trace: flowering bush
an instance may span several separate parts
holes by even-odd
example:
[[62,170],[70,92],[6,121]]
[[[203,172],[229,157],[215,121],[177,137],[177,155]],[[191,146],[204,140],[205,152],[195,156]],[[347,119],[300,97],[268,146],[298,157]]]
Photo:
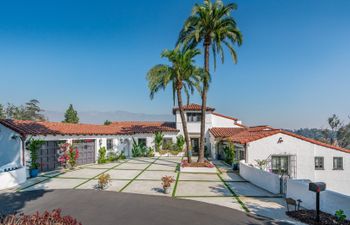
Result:
[[65,143],[60,145],[60,148],[58,160],[61,164],[62,166],[66,168],[67,166],[68,163],[72,168],[76,166],[77,159],[79,158],[79,152],[77,148],[72,146],[70,143]]
[[206,160],[205,161],[201,163],[197,162],[188,163],[188,161],[186,160],[182,160],[181,165],[181,167],[204,167],[211,168],[215,167],[212,163]]
[[3,225],[54,225],[58,224],[63,225],[81,225],[81,223],[77,221],[77,220],[70,216],[62,216],[61,213],[61,209],[55,209],[50,212],[46,211],[42,214],[38,212],[32,215],[17,214],[8,215],[2,218],[0,218],[0,224]]
[[172,183],[176,180],[171,176],[163,176],[161,179],[163,188],[167,188],[171,186],[171,182]]

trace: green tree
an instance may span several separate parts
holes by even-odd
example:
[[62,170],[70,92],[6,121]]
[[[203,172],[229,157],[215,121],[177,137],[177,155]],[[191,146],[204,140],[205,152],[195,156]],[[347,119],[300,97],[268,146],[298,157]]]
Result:
[[12,104],[8,103],[5,112],[6,112],[6,116],[8,119],[25,120],[26,118],[25,114],[25,110],[23,106],[20,106],[18,107]]
[[328,118],[328,123],[331,128],[332,131],[330,137],[330,143],[334,145],[338,145],[337,134],[339,129],[342,125],[340,120],[337,115],[333,114],[332,116]]
[[64,116],[65,118],[63,122],[66,123],[72,123],[76,124],[79,123],[79,119],[77,111],[75,110],[74,109],[72,104],[71,103],[66,111]]
[[107,119],[104,123],[104,125],[108,125],[112,124],[112,122],[108,120]]
[[23,119],[27,120],[40,121],[44,121],[45,119],[44,115],[41,114],[42,110],[39,105],[40,103],[38,100],[34,99],[33,99],[26,103],[25,103],[23,116],[25,117]]
[[341,147],[350,149],[350,123],[348,124],[343,126],[339,129],[337,133],[337,137],[338,145]]
[[180,113],[181,119],[186,142],[186,150],[189,163],[191,160],[189,153],[190,144],[187,126],[187,122],[185,118],[183,107],[182,92],[186,93],[187,101],[189,103],[190,94],[193,94],[194,90],[199,87],[199,82],[204,76],[205,78],[205,73],[203,69],[199,68],[194,65],[194,57],[200,54],[199,50],[195,49],[180,49],[180,46],[172,50],[164,50],[161,56],[166,58],[170,61],[171,65],[160,64],[155,66],[149,71],[147,75],[148,85],[150,92],[150,96],[152,100],[154,96],[160,89],[164,89],[170,84],[172,88],[174,105],[176,97]]
[[162,144],[163,146],[163,142],[164,134],[162,132],[158,131],[156,132],[155,133],[154,141],[155,147],[155,149],[158,153],[161,149]]
[[[212,51],[214,63],[214,70],[216,67],[216,61],[217,55],[219,55],[223,64],[224,61],[224,53],[223,46],[225,46],[229,51],[235,63],[237,62],[237,55],[234,48],[236,44],[241,45],[242,41],[242,35],[238,28],[234,19],[231,15],[232,11],[237,9],[237,5],[232,3],[225,5],[221,0],[217,0],[213,3],[209,0],[204,0],[203,4],[196,4],[192,10],[192,14],[185,22],[184,26],[180,32],[177,44],[183,44],[188,47],[193,48],[201,44],[204,46],[204,66],[205,70],[209,75],[210,69],[209,71],[210,50]],[[204,159],[205,122],[207,95],[210,79],[203,79],[201,96],[202,100],[202,107],[201,111],[202,115],[201,120],[200,145],[198,161],[203,163]]]
[[0,106],[0,119],[5,119],[6,117],[5,109],[3,105],[1,103]]

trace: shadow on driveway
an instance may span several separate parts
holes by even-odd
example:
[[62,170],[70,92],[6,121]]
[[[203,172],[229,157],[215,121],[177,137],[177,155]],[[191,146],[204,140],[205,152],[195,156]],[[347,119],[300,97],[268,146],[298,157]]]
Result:
[[87,190],[61,190],[45,191],[34,191],[0,194],[0,211],[19,211],[28,214],[38,211],[42,212],[46,210],[61,208],[63,215],[70,215],[74,217],[83,224],[103,225],[107,224],[138,225],[142,224],[149,225],[192,225],[196,224],[207,225],[233,225],[248,224],[252,225],[265,224],[285,224],[272,222],[265,219],[256,217],[252,215],[228,208],[195,201],[163,197],[103,191]]

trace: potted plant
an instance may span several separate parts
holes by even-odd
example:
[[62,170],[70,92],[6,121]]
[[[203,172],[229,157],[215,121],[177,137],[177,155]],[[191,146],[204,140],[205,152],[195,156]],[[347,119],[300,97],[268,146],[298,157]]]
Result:
[[162,180],[162,184],[163,188],[165,194],[169,194],[170,192],[170,188],[171,184],[176,180],[171,176],[163,176],[161,180]]
[[110,184],[111,180],[110,175],[108,174],[103,174],[98,177],[98,181],[97,188],[101,190],[103,190]]
[[38,158],[38,151],[42,145],[43,143],[43,141],[42,140],[38,140],[30,139],[28,143],[27,149],[30,151],[30,155],[31,159],[30,164],[30,177],[35,178],[33,177],[37,177],[39,172],[39,168],[40,164],[37,162]]

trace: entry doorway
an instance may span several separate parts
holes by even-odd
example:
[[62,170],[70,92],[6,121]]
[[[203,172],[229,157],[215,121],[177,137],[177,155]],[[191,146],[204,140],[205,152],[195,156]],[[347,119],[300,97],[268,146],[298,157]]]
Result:
[[199,152],[199,138],[190,138],[191,142],[192,151],[192,155],[197,156],[198,156]]

